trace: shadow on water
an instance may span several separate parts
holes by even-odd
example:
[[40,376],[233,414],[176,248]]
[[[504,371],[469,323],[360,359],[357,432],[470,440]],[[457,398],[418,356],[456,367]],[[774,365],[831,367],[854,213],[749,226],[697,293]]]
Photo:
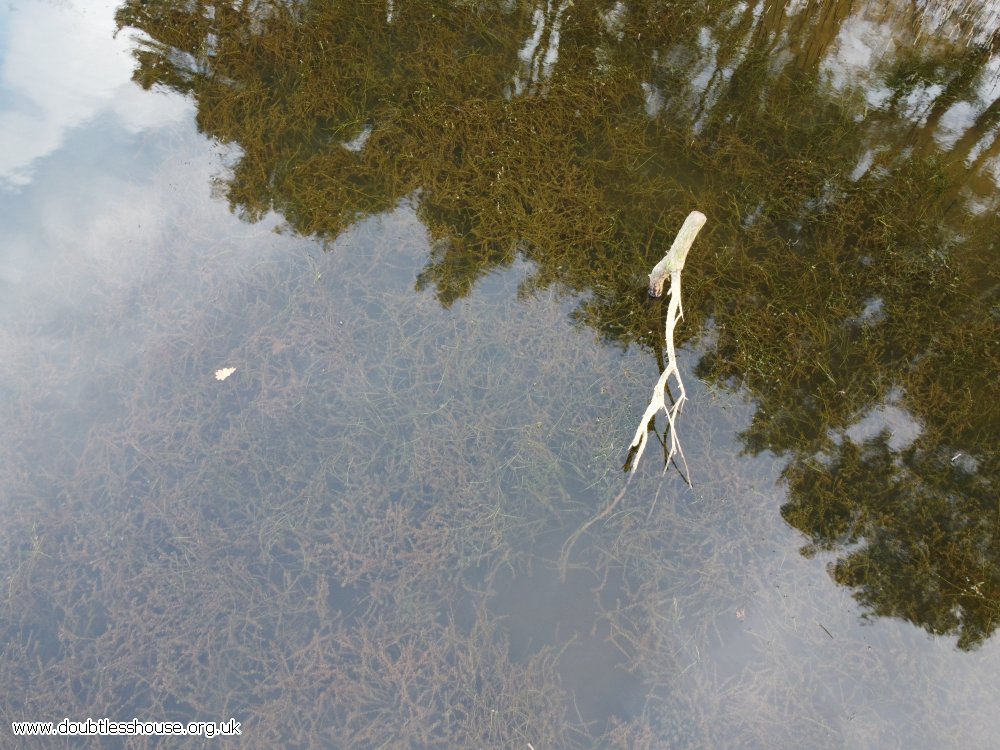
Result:
[[[141,283],[92,302],[89,315],[45,315],[6,330],[3,422],[22,437],[5,454],[0,682],[18,697],[2,707],[5,720],[52,716],[52,695],[81,716],[244,719],[247,747],[931,747],[979,705],[940,659],[933,674],[948,697],[917,684],[931,673],[907,630],[879,635],[856,625],[894,617],[981,655],[1000,621],[997,198],[1000,102],[994,33],[933,3],[875,9],[853,3],[539,3],[189,3],[125,2],[116,14],[120,34],[137,30],[135,82],[192,98],[200,132],[232,148],[229,171],[215,185],[239,218],[262,226],[247,250],[198,228],[208,209],[190,207],[177,240],[142,257]],[[619,491],[621,454],[662,360],[663,307],[637,291],[691,208],[710,217],[685,269],[685,321],[678,330],[691,397],[681,428],[695,489],[640,472],[633,499],[581,542],[566,583],[551,563],[564,539]],[[84,385],[66,364],[95,351]],[[231,381],[209,377],[221,365],[237,367]],[[981,717],[967,737],[988,735]]]

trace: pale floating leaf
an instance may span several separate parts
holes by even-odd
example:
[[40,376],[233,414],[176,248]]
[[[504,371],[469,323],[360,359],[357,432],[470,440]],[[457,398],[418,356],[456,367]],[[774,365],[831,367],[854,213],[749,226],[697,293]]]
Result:
[[237,369],[234,367],[225,367],[227,368],[222,368],[215,371],[215,378],[219,381],[223,381],[233,374]]

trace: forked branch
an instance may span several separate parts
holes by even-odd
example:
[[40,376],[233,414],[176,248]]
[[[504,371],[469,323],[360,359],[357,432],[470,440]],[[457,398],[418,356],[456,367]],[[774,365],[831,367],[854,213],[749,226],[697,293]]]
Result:
[[[602,511],[574,532],[563,545],[560,557],[560,574],[565,577],[570,553],[577,540],[595,523],[609,516],[623,498],[647,443],[650,422],[662,408],[667,419],[669,431],[669,445],[665,463],[665,471],[675,455],[679,455],[684,466],[685,481],[690,485],[690,475],[676,429],[676,418],[686,400],[686,391],[678,367],[674,339],[674,329],[683,315],[681,296],[681,274],[688,252],[699,232],[706,222],[705,214],[693,210],[687,217],[668,252],[649,275],[649,296],[661,297],[666,279],[670,277],[669,300],[665,328],[665,335],[667,358],[664,370],[655,384],[652,397],[641,419],[630,448],[630,472],[625,485],[617,495]],[[679,395],[668,409],[666,391],[671,374],[675,378]]]
[[[655,384],[650,402],[641,419],[630,447],[632,461],[630,471],[634,475],[647,442],[650,422],[661,409],[667,418],[669,431],[669,445],[665,463],[668,467],[675,455],[679,455],[684,467],[685,480],[690,484],[690,475],[676,429],[676,419],[686,400],[686,390],[678,368],[674,339],[674,329],[683,315],[681,296],[681,273],[689,250],[706,220],[705,214],[693,210],[685,220],[670,249],[649,275],[648,293],[653,297],[662,297],[664,284],[669,275],[670,281],[668,292],[670,296],[665,325],[665,338],[667,358],[664,370]],[[666,402],[666,391],[671,375],[675,378],[679,396],[668,409]]]

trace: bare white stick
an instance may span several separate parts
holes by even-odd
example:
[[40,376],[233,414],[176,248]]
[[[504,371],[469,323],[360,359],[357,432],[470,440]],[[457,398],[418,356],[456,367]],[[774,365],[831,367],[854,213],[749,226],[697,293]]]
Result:
[[[649,295],[660,298],[667,275],[672,280],[669,288],[670,300],[668,306],[665,329],[667,360],[665,368],[654,387],[653,395],[642,417],[631,446],[635,450],[628,480],[614,499],[598,514],[585,523],[570,536],[562,547],[559,564],[562,577],[565,579],[570,553],[577,540],[595,523],[609,517],[625,495],[647,442],[649,421],[662,409],[668,419],[670,435],[669,452],[665,463],[667,467],[675,454],[680,456],[684,466],[685,480],[690,484],[688,468],[676,431],[675,421],[686,398],[686,391],[678,369],[674,340],[674,330],[683,313],[681,301],[681,274],[687,254],[697,235],[706,222],[706,215],[694,210],[687,217],[667,254],[654,268],[650,275]],[[668,410],[666,404],[666,386],[671,375],[675,376],[680,396]]]
[[679,274],[684,266],[687,254],[699,232],[706,222],[706,218],[704,214],[698,211],[692,211],[686,218],[671,247],[662,260],[657,264],[649,275],[649,295],[656,298],[661,297],[666,277],[675,273]]
[[[690,483],[688,468],[676,431],[676,418],[686,400],[686,391],[678,369],[674,340],[674,331],[677,323],[683,316],[681,297],[681,273],[689,250],[706,220],[705,214],[693,210],[685,220],[670,249],[649,275],[649,294],[654,297],[660,297],[668,274],[671,281],[668,293],[670,297],[666,318],[665,333],[667,360],[664,370],[654,387],[652,398],[643,415],[631,445],[635,452],[630,471],[635,472],[647,443],[649,422],[662,409],[667,418],[669,427],[669,448],[666,462],[667,466],[675,455],[679,455],[684,465],[685,479]],[[666,405],[666,388],[671,374],[676,379],[679,396],[669,409]]]

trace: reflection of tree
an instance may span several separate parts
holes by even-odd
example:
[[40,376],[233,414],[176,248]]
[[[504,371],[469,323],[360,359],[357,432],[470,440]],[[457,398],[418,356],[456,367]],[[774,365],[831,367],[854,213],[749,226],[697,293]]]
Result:
[[967,462],[944,453],[943,446],[922,440],[900,452],[890,449],[885,432],[860,446],[847,440],[836,448],[830,463],[795,462],[787,474],[793,500],[781,509],[786,521],[812,535],[815,549],[849,548],[832,569],[836,581],[856,589],[855,598],[874,614],[900,617],[921,625],[933,634],[958,633],[958,646],[966,650],[982,643],[1000,623],[1000,526],[997,515],[997,466],[995,460],[973,472]]
[[[390,26],[379,4],[350,4],[351,11],[322,2],[293,8],[259,5],[253,14],[220,7],[192,9],[187,25],[180,23],[183,13],[161,1],[155,14],[148,4],[127,4],[118,14],[119,24],[140,27],[153,37],[138,54],[137,80],[144,85],[164,84],[191,94],[199,102],[199,127],[223,141],[238,143],[243,153],[228,184],[232,206],[252,220],[274,208],[299,232],[333,237],[355,218],[388,209],[404,198],[420,193],[420,210],[442,252],[425,274],[425,283],[435,284],[444,303],[468,292],[472,281],[493,265],[509,261],[520,247],[568,255],[573,248],[604,246],[613,233],[614,215],[593,164],[580,155],[581,145],[598,137],[604,113],[625,110],[616,87],[579,80],[551,81],[560,105],[533,96],[506,100],[497,94],[506,88],[518,59],[517,40],[531,27],[527,15],[479,8],[475,12],[441,6],[432,13],[400,6]],[[368,126],[370,134],[360,151],[343,148]],[[573,65],[572,55],[563,55],[562,63]],[[637,128],[647,123],[630,114]]]
[[[180,90],[196,99],[201,130],[242,150],[227,186],[230,204],[249,220],[277,210],[296,232],[330,239],[355,220],[413,198],[436,243],[420,279],[446,306],[469,292],[477,278],[523,253],[537,269],[525,289],[557,284],[589,295],[575,315],[611,341],[659,346],[663,312],[635,292],[690,208],[704,210],[710,222],[688,266],[688,336],[711,318],[719,339],[698,365],[702,378],[747,386],[760,406],[744,437],[748,452],[773,451],[789,460],[787,518],[823,548],[859,543],[835,568],[871,612],[905,617],[935,633],[958,631],[963,648],[978,644],[995,629],[1000,560],[983,545],[998,538],[983,503],[997,495],[997,398],[998,282],[989,258],[996,250],[995,184],[985,177],[1000,148],[998,103],[977,98],[997,37],[972,46],[935,44],[908,50],[853,91],[835,100],[824,92],[824,72],[850,19],[862,11],[883,25],[893,22],[852,2],[736,4],[709,12],[701,4],[584,2],[529,7],[523,3],[396,3],[390,24],[384,3],[178,3],[161,0],[127,0],[117,19],[148,34],[136,53],[136,82]],[[858,448],[841,436],[859,416],[885,403],[894,388],[923,431],[917,443],[900,453],[879,440]],[[947,148],[938,134],[947,113],[960,102],[977,113]],[[948,468],[954,453],[977,457],[966,473]],[[866,95],[888,91],[884,106],[868,110]],[[918,113],[905,103],[924,100]]]

